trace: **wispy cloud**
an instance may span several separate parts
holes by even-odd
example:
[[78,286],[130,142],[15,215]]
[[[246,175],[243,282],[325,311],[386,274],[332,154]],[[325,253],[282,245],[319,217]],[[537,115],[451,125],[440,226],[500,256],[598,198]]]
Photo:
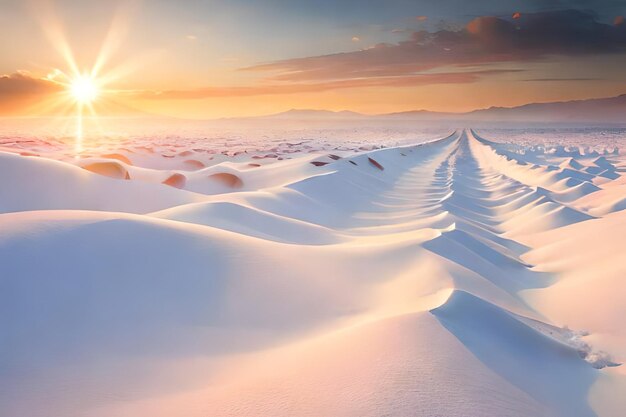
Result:
[[601,81],[601,79],[599,78],[594,78],[591,77],[587,78],[537,78],[525,79],[521,81],[530,82],[569,82],[592,81]]
[[217,97],[234,97],[287,94],[310,93],[341,89],[372,87],[404,87],[453,83],[458,84],[475,82],[481,77],[498,73],[519,72],[518,68],[508,70],[493,70],[443,73],[414,75],[409,77],[383,77],[341,80],[307,83],[286,83],[266,85],[250,86],[211,87],[182,90],[148,91],[139,91],[127,92],[127,95],[134,98],[149,99],[177,100],[188,99],[201,99]]

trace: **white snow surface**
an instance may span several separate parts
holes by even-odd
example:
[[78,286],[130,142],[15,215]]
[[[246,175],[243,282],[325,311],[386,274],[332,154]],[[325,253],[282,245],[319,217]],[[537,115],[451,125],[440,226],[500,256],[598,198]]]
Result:
[[132,142],[95,146],[78,158],[69,157],[68,148],[45,141],[4,141],[0,150],[0,417],[41,417],[372,416],[560,416],[564,417],[623,416],[626,409],[626,371],[619,364],[626,359],[626,262],[624,258],[626,229],[626,160],[614,143],[587,145],[494,141],[485,133],[463,129],[411,145],[408,133],[401,144],[304,148],[302,144],[217,156],[200,144]]

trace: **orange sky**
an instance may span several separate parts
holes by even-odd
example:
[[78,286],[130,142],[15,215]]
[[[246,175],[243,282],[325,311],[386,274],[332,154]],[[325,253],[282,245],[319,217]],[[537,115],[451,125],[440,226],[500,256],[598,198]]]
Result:
[[483,0],[470,5],[454,0],[443,0],[439,6],[426,2],[376,2],[357,13],[348,6],[359,4],[350,0],[340,5],[322,0],[315,9],[310,2],[270,0],[252,6],[243,1],[213,2],[191,1],[177,4],[160,0],[148,1],[87,2],[33,0],[26,2],[8,0],[0,4],[0,24],[12,35],[1,38],[0,42],[0,115],[35,115],[67,111],[73,106],[65,90],[77,73],[90,73],[97,67],[94,79],[103,91],[94,106],[98,112],[112,114],[143,112],[190,118],[207,118],[261,115],[297,108],[308,108],[381,113],[420,109],[448,112],[458,112],[493,106],[513,106],[528,103],[611,96],[626,93],[626,25],[618,17],[623,10],[599,7],[594,12],[540,8],[526,2],[529,11],[518,11],[518,0],[499,2]]

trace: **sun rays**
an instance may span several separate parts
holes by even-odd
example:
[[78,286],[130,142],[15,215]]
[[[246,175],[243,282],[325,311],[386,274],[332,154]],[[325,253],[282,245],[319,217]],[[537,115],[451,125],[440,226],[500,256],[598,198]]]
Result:
[[38,111],[43,114],[60,114],[66,117],[57,118],[67,124],[66,129],[70,129],[70,125],[74,125],[75,154],[78,158],[83,150],[83,142],[85,138],[85,129],[84,118],[89,117],[98,134],[102,135],[104,132],[98,121],[98,113],[109,114],[110,110],[124,106],[117,102],[115,95],[117,91],[109,87],[127,73],[128,62],[122,62],[112,66],[112,61],[127,31],[131,8],[117,10],[99,48],[93,48],[98,53],[91,63],[78,62],[76,56],[62,24],[50,3],[46,3],[43,7],[39,8],[36,13],[43,32],[52,46],[63,60],[65,69],[56,68],[49,72],[46,79],[58,86],[58,92],[46,100],[38,103]]

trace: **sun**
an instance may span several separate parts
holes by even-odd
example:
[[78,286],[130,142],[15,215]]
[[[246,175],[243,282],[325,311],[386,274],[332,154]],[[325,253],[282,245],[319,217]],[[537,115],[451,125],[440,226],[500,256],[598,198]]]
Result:
[[99,94],[99,89],[94,79],[88,76],[82,75],[77,77],[71,82],[70,87],[70,91],[74,99],[80,104],[89,104],[97,98]]

